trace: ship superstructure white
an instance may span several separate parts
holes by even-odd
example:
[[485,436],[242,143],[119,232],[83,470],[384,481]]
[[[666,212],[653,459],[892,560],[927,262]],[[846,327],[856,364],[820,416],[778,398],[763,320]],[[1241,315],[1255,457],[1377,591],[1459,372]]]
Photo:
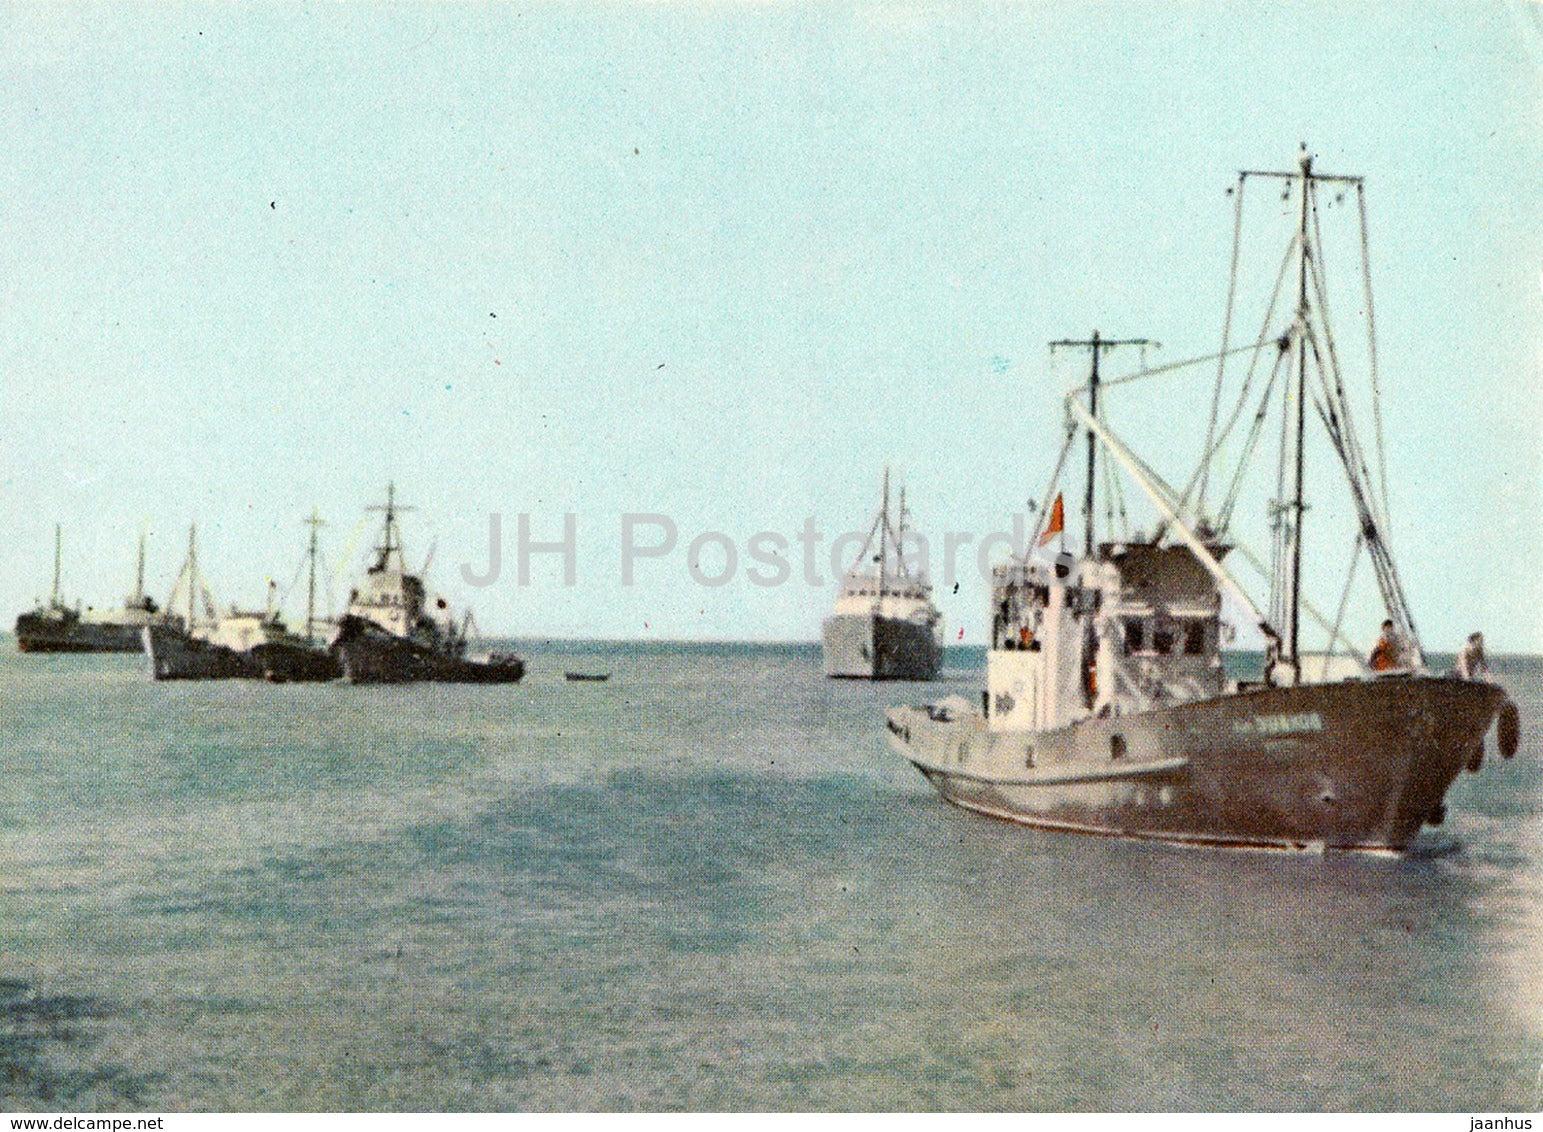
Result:
[[881,506],[852,567],[843,578],[832,616],[821,626],[825,675],[838,678],[935,680],[941,666],[942,617],[932,602],[932,589],[925,576],[913,570],[905,555],[908,515],[901,492],[898,528],[890,522],[889,473],[885,471]]

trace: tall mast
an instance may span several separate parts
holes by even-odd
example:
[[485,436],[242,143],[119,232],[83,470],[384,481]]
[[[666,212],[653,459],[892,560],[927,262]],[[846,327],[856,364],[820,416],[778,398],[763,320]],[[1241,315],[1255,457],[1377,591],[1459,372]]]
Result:
[[1294,485],[1291,526],[1288,532],[1292,545],[1284,658],[1290,665],[1299,683],[1301,673],[1299,640],[1302,540],[1302,528],[1305,510],[1304,494],[1305,480],[1305,420],[1308,306],[1308,267],[1309,259],[1308,228],[1312,157],[1304,152],[1300,161],[1301,192],[1299,228],[1299,288],[1297,318],[1297,363]]
[[398,555],[399,567],[405,571],[406,567],[401,539],[396,518],[398,511],[413,509],[409,507],[396,507],[394,500],[394,482],[388,482],[387,503],[383,506],[375,505],[366,509],[372,511],[383,511],[385,516],[382,544],[377,549],[377,560],[374,570],[380,570],[386,567],[393,552]]
[[388,497],[385,512],[385,530],[384,534],[385,550],[388,554],[392,548],[395,531],[394,490],[394,481],[388,481]]
[[885,591],[885,578],[887,559],[887,539],[889,523],[889,468],[886,464],[883,478],[882,501],[880,521],[880,546],[877,596],[881,599]]
[[196,524],[190,524],[187,564],[188,598],[188,607],[187,630],[191,632],[195,623],[195,601],[198,574],[196,562]]
[[[1298,298],[1295,321],[1288,333],[1296,351],[1294,374],[1288,367],[1286,396],[1296,395],[1294,420],[1288,415],[1283,426],[1283,461],[1290,461],[1292,479],[1289,498],[1276,501],[1277,512],[1286,517],[1284,539],[1274,563],[1274,580],[1272,584],[1272,612],[1279,611],[1282,621],[1281,660],[1299,680],[1301,673],[1301,645],[1300,632],[1303,523],[1307,506],[1305,499],[1305,439],[1308,353],[1311,348],[1310,261],[1315,253],[1310,241],[1312,198],[1317,183],[1324,182],[1355,186],[1359,193],[1363,178],[1313,172],[1313,161],[1304,144],[1297,171],[1241,170],[1240,185],[1250,177],[1273,178],[1290,184],[1298,184],[1301,194],[1296,239],[1299,246]],[[1407,624],[1407,610],[1380,539],[1375,536],[1375,519],[1368,511],[1362,518],[1368,534],[1367,542],[1389,613]],[[1351,455],[1340,452],[1354,492],[1358,477]],[[1284,433],[1286,426],[1295,425],[1294,437]],[[1290,414],[1289,400],[1282,412]]]
[[[1123,346],[1147,347],[1160,345],[1152,340],[1137,338],[1117,340],[1104,339],[1096,328],[1088,340],[1059,340],[1049,343],[1052,351],[1058,347],[1085,348],[1091,352],[1091,370],[1089,382],[1089,411],[1094,421],[1098,419],[1099,364],[1101,353]],[[1085,557],[1092,557],[1095,543],[1094,510],[1095,498],[1097,441],[1094,432],[1090,428],[1087,432],[1087,470],[1083,512],[1085,524]]]
[[56,607],[60,604],[59,594],[60,590],[62,536],[62,525],[56,523],[55,555],[51,601],[51,606]]
[[141,604],[144,596],[144,576],[146,536],[142,529],[139,541],[137,561],[136,583],[132,601],[136,604]]
[[[1084,504],[1085,534],[1085,557],[1092,558],[1094,546],[1094,517],[1095,495],[1096,438],[1090,429],[1087,435],[1087,469]],[[1091,337],[1091,369],[1089,385],[1089,408],[1094,420],[1098,419],[1100,336],[1096,328]]]
[[900,490],[898,519],[896,539],[897,573],[901,578],[908,578],[906,563],[904,558],[907,515],[905,492],[905,488],[903,484]]
[[318,545],[317,529],[325,523],[320,519],[317,510],[314,506],[311,517],[303,521],[310,529],[308,552],[309,562],[309,576],[306,627],[307,642],[313,639],[313,632],[316,577],[316,565]]

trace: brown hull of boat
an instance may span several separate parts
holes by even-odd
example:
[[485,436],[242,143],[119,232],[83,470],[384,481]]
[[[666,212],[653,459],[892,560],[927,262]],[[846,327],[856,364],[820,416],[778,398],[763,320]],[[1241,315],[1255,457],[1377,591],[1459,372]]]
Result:
[[980,714],[936,720],[923,708],[896,708],[889,713],[890,740],[949,800],[965,807],[1020,823],[1101,834],[1208,844],[1300,849],[1403,850],[1438,809],[1448,788],[1471,758],[1506,699],[1498,686],[1446,678],[1407,677],[1290,688],[1264,688],[1117,718],[1085,720],[1054,732],[989,732]]

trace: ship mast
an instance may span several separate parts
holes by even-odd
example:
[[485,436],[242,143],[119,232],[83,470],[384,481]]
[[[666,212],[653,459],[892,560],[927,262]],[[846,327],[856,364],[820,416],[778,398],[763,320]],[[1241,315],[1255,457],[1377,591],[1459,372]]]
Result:
[[887,539],[889,524],[889,484],[890,470],[886,464],[883,480],[882,499],[880,522],[880,550],[878,558],[879,571],[875,603],[876,610],[885,593],[885,582],[887,563]]
[[61,549],[62,545],[62,525],[56,523],[55,555],[52,590],[50,605],[55,608],[60,606]]
[[394,551],[397,557],[399,568],[405,571],[406,567],[402,542],[396,518],[397,512],[412,509],[398,506],[394,503],[394,481],[388,481],[387,503],[383,506],[373,505],[367,510],[384,512],[384,526],[382,544],[377,547],[377,560],[374,569],[378,571],[386,568]]
[[[1146,347],[1160,345],[1150,340],[1141,338],[1119,339],[1104,339],[1096,328],[1088,340],[1057,340],[1049,344],[1052,351],[1058,348],[1088,349],[1091,355],[1091,370],[1089,382],[1089,412],[1095,421],[1099,417],[1098,394],[1100,385],[1099,362],[1103,352],[1126,346]],[[1092,428],[1087,430],[1087,471],[1083,512],[1085,524],[1085,556],[1092,558],[1095,542],[1094,515],[1097,441]]]
[[[1288,332],[1296,357],[1285,395],[1296,398],[1291,425],[1289,458],[1291,471],[1289,497],[1276,503],[1284,523],[1276,566],[1276,580],[1272,611],[1282,616],[1280,658],[1293,683],[1301,682],[1301,600],[1303,529],[1305,510],[1306,403],[1309,397],[1308,356],[1316,347],[1310,286],[1314,285],[1312,261],[1314,254],[1311,226],[1315,221],[1314,186],[1321,181],[1361,187],[1361,177],[1327,175],[1313,172],[1313,158],[1304,145],[1297,172],[1242,171],[1241,178],[1268,177],[1298,185],[1300,193],[1296,239],[1298,247],[1298,300],[1293,324]],[[1388,608],[1402,624],[1412,628],[1400,587],[1367,499],[1357,498],[1363,528]],[[1353,488],[1357,490],[1358,472],[1350,452],[1340,452]],[[1330,364],[1334,364],[1332,339],[1328,340]]]
[[1302,528],[1306,505],[1304,499],[1305,475],[1305,406],[1307,398],[1308,304],[1308,268],[1309,258],[1308,227],[1312,156],[1304,152],[1301,158],[1301,196],[1299,216],[1299,285],[1296,332],[1297,372],[1293,500],[1291,504],[1292,517],[1287,534],[1291,544],[1291,552],[1286,631],[1283,658],[1293,671],[1293,683],[1300,683],[1301,671],[1300,648],[1300,609]]
[[196,524],[191,524],[189,533],[188,554],[186,567],[188,586],[188,608],[187,631],[191,632],[195,623],[195,611],[198,573],[196,563]]
[[146,535],[142,529],[139,542],[137,561],[136,583],[131,605],[142,605],[144,596],[144,579],[145,557]]
[[[1294,187],[1302,193],[1291,242],[1284,255],[1258,340],[1237,350],[1261,354],[1269,344],[1275,346],[1275,366],[1262,393],[1216,529],[1225,531],[1265,417],[1280,397],[1280,445],[1274,492],[1269,506],[1273,546],[1268,618],[1211,551],[1217,539],[1202,506],[1191,499],[1197,481],[1201,484],[1226,435],[1247,406],[1254,373],[1252,361],[1230,420],[1220,432],[1208,428],[1201,467],[1182,494],[1167,485],[1109,433],[1098,413],[1099,351],[1113,344],[1095,332],[1091,340],[1054,342],[1049,345],[1088,348],[1094,356],[1086,403],[1077,388],[1066,397],[1070,416],[1065,443],[1046,497],[1046,509],[1079,427],[1096,437],[1147,494],[1162,515],[1159,531],[1173,530],[1224,588],[1249,612],[1266,637],[1271,682],[1302,681],[1302,614],[1310,616],[1328,633],[1330,644],[1349,643],[1339,629],[1354,577],[1354,557],[1346,575],[1339,615],[1330,622],[1303,595],[1303,520],[1308,506],[1305,488],[1307,401],[1311,396],[1330,443],[1344,470],[1357,521],[1356,553],[1367,552],[1388,617],[1411,651],[1413,668],[1424,669],[1423,652],[1388,540],[1386,485],[1379,492],[1355,423],[1328,315],[1318,214],[1320,189],[1325,184],[1341,188],[1336,204],[1353,188],[1360,203],[1361,266],[1370,357],[1372,409],[1377,416],[1376,453],[1379,467],[1383,461],[1375,338],[1371,308],[1363,177],[1318,173],[1304,143],[1296,169],[1289,171],[1240,170],[1231,272],[1221,354],[1142,372],[1150,374],[1227,356],[1226,337],[1233,315],[1242,227],[1242,194],[1249,179],[1266,178],[1285,183],[1285,201]],[[1293,251],[1297,259],[1297,302],[1288,326],[1276,330],[1275,313],[1283,303]],[[1090,449],[1085,517],[1092,524],[1095,463]],[[1211,415],[1215,421],[1221,406],[1223,374],[1219,370]]]
[[311,528],[308,548],[309,572],[306,629],[307,642],[313,641],[313,632],[316,579],[316,566],[318,547],[317,529],[326,523],[319,518],[318,510],[313,506],[312,516],[302,522]]

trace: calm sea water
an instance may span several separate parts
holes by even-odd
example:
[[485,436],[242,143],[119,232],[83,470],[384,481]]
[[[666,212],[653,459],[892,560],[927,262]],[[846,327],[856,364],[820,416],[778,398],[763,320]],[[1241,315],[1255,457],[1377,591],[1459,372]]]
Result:
[[[1523,752],[1455,785],[1446,824],[1402,860],[1192,850],[1025,830],[948,807],[881,743],[881,708],[897,701],[979,689],[977,666],[931,688],[826,682],[812,647],[525,646],[534,673],[517,688],[273,686],[242,682],[152,685],[135,657],[19,657],[7,642],[0,668],[0,1095],[7,1108],[278,1109],[1535,1109],[1543,1057],[1543,661],[1515,660],[1498,667],[1523,713]],[[564,669],[612,672],[607,684],[565,684]]]

